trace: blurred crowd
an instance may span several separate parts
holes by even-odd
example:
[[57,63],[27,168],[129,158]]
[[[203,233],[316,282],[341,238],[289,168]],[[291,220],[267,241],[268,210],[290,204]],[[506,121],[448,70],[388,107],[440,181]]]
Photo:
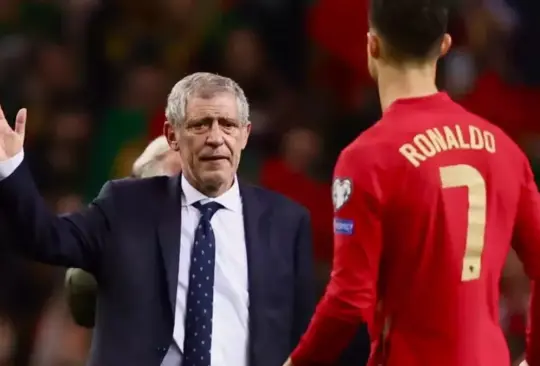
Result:
[[[241,85],[250,101],[253,131],[239,170],[242,178],[286,194],[307,207],[312,212],[316,258],[322,283],[332,258],[332,243],[330,179],[334,162],[340,150],[380,117],[377,92],[365,69],[365,34],[367,30],[367,0],[159,0],[151,1],[109,0],[6,0],[0,1],[0,103],[11,121],[19,107],[29,108],[26,154],[41,192],[58,213],[78,210],[96,195],[104,181],[129,175],[134,161],[151,139],[161,134],[167,93],[178,79],[194,71],[209,71],[231,77]],[[531,0],[469,0],[456,6],[452,24],[454,49],[441,65],[439,83],[457,101],[505,129],[529,154],[534,166],[540,168],[540,49],[535,45],[540,35],[540,2]],[[90,338],[89,332],[74,325],[68,314],[62,292],[63,271],[13,258],[0,258],[0,365],[83,365]],[[521,346],[526,300],[518,290],[502,307],[503,322],[516,353]],[[519,272],[513,266],[508,272]]]

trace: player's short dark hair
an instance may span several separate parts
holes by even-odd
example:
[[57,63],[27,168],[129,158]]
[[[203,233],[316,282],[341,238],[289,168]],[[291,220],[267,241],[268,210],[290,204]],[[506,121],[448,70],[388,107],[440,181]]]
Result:
[[439,44],[447,30],[449,13],[449,0],[370,0],[370,11],[369,16],[370,24],[378,33],[385,43],[385,49],[390,57],[396,61],[421,61],[429,58],[437,53]]

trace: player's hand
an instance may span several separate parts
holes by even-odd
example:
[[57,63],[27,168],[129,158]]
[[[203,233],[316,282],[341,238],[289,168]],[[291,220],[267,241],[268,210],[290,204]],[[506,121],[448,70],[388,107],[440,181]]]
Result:
[[529,366],[526,360],[522,361],[519,365],[520,366]]
[[[293,364],[290,357],[289,357],[286,362],[285,362],[283,366],[293,366]],[[526,364],[525,366],[527,366]]]
[[14,156],[22,150],[25,136],[25,129],[27,114],[27,110],[23,108],[17,114],[13,130],[8,123],[1,107],[0,108],[0,162],[8,159]]

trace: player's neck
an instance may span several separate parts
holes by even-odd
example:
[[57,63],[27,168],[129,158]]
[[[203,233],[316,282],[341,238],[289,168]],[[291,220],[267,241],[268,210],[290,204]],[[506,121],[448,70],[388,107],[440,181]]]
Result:
[[435,84],[435,67],[410,67],[403,69],[388,66],[379,71],[378,83],[379,93],[382,110],[384,111],[393,103],[398,99],[415,98],[436,94],[438,90]]

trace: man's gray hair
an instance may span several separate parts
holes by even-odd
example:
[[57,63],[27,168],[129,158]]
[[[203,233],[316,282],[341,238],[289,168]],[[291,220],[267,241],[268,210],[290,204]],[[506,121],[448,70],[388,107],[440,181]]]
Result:
[[189,98],[194,97],[210,98],[218,93],[232,93],[236,98],[240,122],[247,124],[249,121],[249,104],[244,92],[238,84],[232,79],[215,74],[202,72],[198,72],[187,76],[180,80],[172,89],[168,97],[166,110],[165,114],[168,122],[178,127],[186,118],[186,107]]

